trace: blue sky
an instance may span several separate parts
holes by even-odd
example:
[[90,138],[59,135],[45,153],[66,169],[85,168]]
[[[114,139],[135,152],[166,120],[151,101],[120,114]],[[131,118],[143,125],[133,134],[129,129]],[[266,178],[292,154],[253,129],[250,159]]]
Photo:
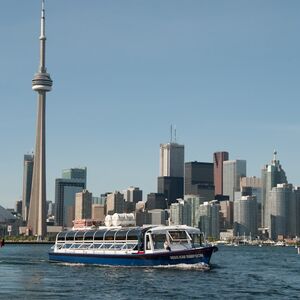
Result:
[[[61,169],[86,165],[88,169],[88,187],[96,196],[103,192],[126,188],[131,185],[138,186],[144,190],[144,194],[155,191],[159,167],[159,144],[169,141],[169,124],[176,125],[178,142],[185,144],[186,161],[212,161],[212,152],[220,150],[228,150],[232,159],[247,159],[247,175],[260,175],[261,167],[271,160],[274,147],[278,150],[279,157],[291,183],[300,184],[298,151],[300,130],[299,109],[300,84],[299,1],[272,1],[156,0],[116,1],[94,0],[47,0],[46,4],[47,66],[54,82],[53,91],[47,94],[47,195],[49,200],[54,200],[54,179],[61,176]],[[40,1],[2,0],[0,12],[0,36],[1,40],[0,71],[0,162],[0,205],[11,208],[22,194],[23,155],[35,148],[36,96],[31,89],[31,80],[38,66]]]

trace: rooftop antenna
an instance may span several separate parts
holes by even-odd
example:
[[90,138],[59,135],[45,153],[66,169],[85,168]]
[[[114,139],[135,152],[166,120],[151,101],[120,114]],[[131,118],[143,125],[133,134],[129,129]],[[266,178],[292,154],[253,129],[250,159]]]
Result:
[[277,159],[277,152],[274,148],[273,155],[273,161],[275,162]]
[[172,139],[173,131],[172,125],[171,123],[170,130],[170,143],[172,143]]
[[177,140],[176,133],[176,126],[174,126],[174,139],[176,144],[176,138]]

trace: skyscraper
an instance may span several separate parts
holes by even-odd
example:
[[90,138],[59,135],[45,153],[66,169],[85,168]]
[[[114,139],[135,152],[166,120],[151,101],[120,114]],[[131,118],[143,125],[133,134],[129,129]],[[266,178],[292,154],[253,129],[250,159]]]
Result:
[[294,237],[296,234],[296,210],[295,195],[292,184],[277,184],[277,186],[272,188],[273,189],[269,192],[270,208],[270,235],[271,239],[276,240],[280,235],[284,237]]
[[80,179],[87,183],[87,168],[85,167],[83,168],[76,168],[64,169],[62,172],[62,178],[65,179]]
[[229,196],[230,201],[234,201],[234,195],[236,191],[240,191],[240,178],[246,176],[246,160],[229,160],[223,162],[223,194]]
[[123,190],[123,193],[125,202],[132,202],[136,203],[143,200],[143,194],[142,190],[141,190],[137,187],[132,187],[132,186],[125,190]]
[[46,163],[45,140],[46,136],[45,131],[46,96],[46,92],[51,91],[52,85],[52,81],[49,74],[48,75],[45,62],[46,56],[46,47],[45,24],[45,17],[44,0],[42,0],[41,21],[40,48],[40,61],[39,68],[32,81],[32,89],[38,93],[38,111],[36,135],[36,142],[34,159],[33,176],[31,193],[30,206],[27,227],[30,229],[31,233],[41,239],[45,236],[46,232]]
[[280,164],[279,160],[277,160],[277,153],[275,150],[273,154],[273,159],[270,164],[265,165],[262,170],[262,174],[261,178],[262,184],[262,226],[266,228],[270,229],[271,213],[271,207],[270,192],[272,188],[277,186],[277,184],[287,183],[287,180],[285,172]]
[[170,225],[186,225],[191,226],[191,208],[190,204],[186,201],[182,199],[177,199],[179,200],[175,203],[172,203],[170,206]]
[[92,192],[91,194],[88,190],[84,190],[81,192],[76,193],[75,198],[75,220],[86,219],[91,219],[92,215]]
[[205,162],[199,162],[195,161],[193,162],[189,162],[185,163],[184,191],[184,195],[197,195],[203,198],[203,202],[208,201],[214,200],[214,178],[213,167],[214,167],[213,163]]
[[26,154],[25,156],[24,154],[23,174],[23,187],[22,202],[23,200],[22,207],[22,216],[24,221],[27,222],[30,203],[31,190],[32,184],[33,167],[34,163],[34,155],[32,154]]
[[214,179],[215,191],[215,195],[223,195],[223,162],[228,160],[229,158],[229,154],[230,153],[222,151],[224,152],[215,152],[213,156],[214,166]]
[[218,201],[214,200],[209,202],[205,202],[199,206],[199,210],[200,220],[199,222],[201,231],[205,234],[206,238],[210,238],[219,239],[220,235],[220,225],[219,216],[220,206]]
[[204,202],[202,197],[195,195],[186,195],[185,194],[184,199],[190,206],[191,214],[191,226],[195,227],[199,227],[200,215],[200,205]]
[[172,143],[162,144],[160,146],[160,177],[166,177],[164,176],[173,177],[184,177],[184,145],[181,145],[176,143],[170,142]]
[[[75,168],[73,169],[63,170],[62,174],[64,178],[60,178],[56,179],[55,184],[55,197],[56,211],[55,218],[56,224],[60,226],[71,227],[73,223],[72,223],[75,217],[75,197],[76,193],[80,192],[86,188],[86,168]],[[77,170],[73,171],[70,170]]]
[[169,143],[160,145],[160,175],[158,178],[158,193],[162,193],[168,201],[168,205],[176,201],[177,198],[183,198],[183,190],[184,182],[183,184],[184,176],[184,146],[176,143],[171,142]]
[[124,199],[124,195],[118,191],[116,191],[112,193],[107,195],[107,213],[108,215],[112,215],[115,213],[123,213],[124,211],[125,203]]
[[[242,196],[253,195],[251,196],[256,196],[257,205],[258,211],[257,217],[258,227],[262,227],[261,217],[262,213],[262,188],[261,179],[256,177],[242,177],[240,181],[240,185],[242,193]],[[243,192],[246,191],[246,194]]]
[[147,195],[147,200],[145,204],[145,208],[146,210],[161,209],[165,209],[167,208],[167,204],[166,199],[164,195],[165,194],[157,193],[151,193]]
[[164,195],[165,199],[167,199],[167,204],[170,205],[175,202],[179,198],[183,198],[183,191],[184,181],[183,177],[173,177],[166,176],[162,177],[158,177],[158,190],[157,188],[158,193],[160,193]]
[[243,235],[250,236],[250,235],[254,237],[257,233],[258,229],[257,216],[257,205],[256,196],[241,196],[240,199],[235,199],[234,204],[234,235],[239,236]]

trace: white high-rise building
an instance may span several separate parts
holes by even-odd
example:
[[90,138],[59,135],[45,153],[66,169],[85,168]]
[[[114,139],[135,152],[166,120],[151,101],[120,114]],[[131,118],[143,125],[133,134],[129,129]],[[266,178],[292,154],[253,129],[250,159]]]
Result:
[[137,187],[132,187],[132,186],[127,189],[122,191],[122,192],[124,196],[124,200],[127,202],[132,202],[136,203],[143,200],[143,194],[142,190],[141,190]]
[[210,238],[219,239],[220,235],[220,221],[219,217],[220,211],[220,205],[218,201],[214,200],[209,202],[204,202],[204,204],[201,204],[199,208],[200,220],[200,228],[202,232],[204,232],[206,238]]
[[270,237],[275,241],[280,235],[284,237],[294,237],[296,234],[296,208],[295,193],[291,184],[277,184],[277,187],[273,187],[269,193],[270,205]]
[[190,206],[191,214],[191,226],[199,228],[200,215],[199,206],[204,203],[203,198],[197,195],[186,195],[185,194],[184,199]]
[[76,193],[75,198],[75,220],[86,219],[91,219],[92,215],[92,192],[91,194],[88,190],[84,190],[81,192]]
[[241,177],[245,177],[246,175],[246,160],[229,160],[223,162],[223,194],[229,196],[230,201],[234,201],[234,195],[236,191],[240,191],[240,181]]
[[234,234],[237,236],[245,235],[254,237],[257,233],[258,229],[257,216],[257,203],[256,196],[243,196],[239,199],[235,199],[234,204]]
[[261,178],[262,182],[262,226],[270,231],[271,223],[271,205],[270,192],[274,186],[275,188],[279,184],[288,183],[287,178],[285,172],[282,167],[279,160],[277,158],[277,153],[278,152],[274,151],[273,158],[270,164],[265,165],[262,170],[262,174]]
[[184,177],[184,145],[182,145],[175,143],[168,143],[166,144],[161,144],[160,147],[160,177],[166,177],[164,176],[175,177]]
[[107,213],[108,215],[112,215],[115,213],[124,213],[124,205],[125,207],[124,195],[118,191],[116,191],[107,195]]
[[186,225],[191,226],[191,208],[189,203],[188,203],[182,199],[178,199],[178,202],[174,203],[171,204],[170,209],[170,225]]

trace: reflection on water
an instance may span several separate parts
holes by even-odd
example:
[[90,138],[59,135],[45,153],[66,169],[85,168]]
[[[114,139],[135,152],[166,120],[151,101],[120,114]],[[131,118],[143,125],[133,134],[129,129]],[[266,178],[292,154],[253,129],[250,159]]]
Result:
[[166,266],[151,268],[90,266],[78,264],[54,263],[49,263],[47,253],[51,245],[7,245],[0,249],[0,299],[151,299],[155,298],[164,299],[195,299],[208,298],[221,299],[230,298],[253,299],[284,299],[298,299],[300,292],[299,282],[300,256],[296,253],[294,248],[281,247],[220,247],[220,251],[213,254],[211,270],[203,264],[193,265]]

